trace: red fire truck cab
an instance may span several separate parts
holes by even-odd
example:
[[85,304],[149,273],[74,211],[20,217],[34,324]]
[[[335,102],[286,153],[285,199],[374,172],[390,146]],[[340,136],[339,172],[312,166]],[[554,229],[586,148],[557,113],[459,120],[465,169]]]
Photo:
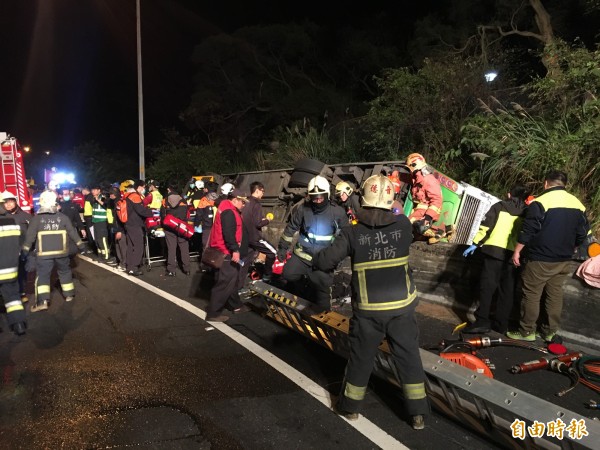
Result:
[[25,174],[22,151],[23,151],[16,138],[12,137],[4,132],[0,132],[1,157],[0,172],[0,192],[8,191],[16,195],[20,207],[27,212],[32,212],[32,201],[31,194],[28,188]]

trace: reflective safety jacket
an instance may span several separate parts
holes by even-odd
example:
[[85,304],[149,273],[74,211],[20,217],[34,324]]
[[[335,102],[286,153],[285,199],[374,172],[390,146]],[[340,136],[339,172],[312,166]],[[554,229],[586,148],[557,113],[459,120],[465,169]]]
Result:
[[336,236],[344,225],[348,224],[348,218],[344,209],[337,205],[329,203],[322,211],[314,211],[309,202],[305,202],[294,210],[280,240],[279,247],[287,249],[291,247],[295,233],[299,232],[297,243],[294,249],[294,254],[310,264],[314,255],[324,248],[330,246]]
[[161,193],[157,190],[152,191],[148,194],[151,198],[149,202],[146,206],[147,206],[151,209],[157,210],[160,209],[163,204],[163,197]]
[[443,201],[442,193],[440,184],[433,174],[424,169],[413,173],[411,190],[412,200],[414,204],[414,210],[425,210],[424,215],[430,216],[434,222],[438,221],[441,213]]
[[104,205],[100,204],[93,196],[89,196],[92,198],[86,199],[84,206],[84,217],[89,228],[93,223],[107,222],[109,224],[113,224],[113,219],[112,210],[107,207],[108,199],[104,200]]
[[344,227],[331,246],[321,251],[314,257],[313,264],[318,270],[331,271],[347,256],[351,256],[352,270],[352,302],[353,310],[364,315],[378,316],[385,315],[399,315],[414,311],[416,304],[417,292],[408,263],[409,249],[412,242],[412,225],[406,216],[396,216],[392,212],[381,209],[364,209],[359,212],[357,225]]
[[526,246],[528,258],[533,261],[556,262],[567,261],[572,258],[576,248],[582,243],[590,231],[589,223],[585,214],[585,207],[576,197],[566,192],[565,188],[557,185],[546,190],[530,204],[517,241]]
[[0,283],[17,280],[20,250],[21,231],[20,227],[11,216],[0,216]]
[[69,250],[68,239],[71,238],[80,249],[83,245],[80,236],[68,217],[61,213],[48,211],[42,207],[36,216],[34,216],[30,222],[22,249],[26,252],[30,252],[35,241],[37,256],[38,258],[45,259],[65,257],[69,255]]
[[522,199],[512,198],[511,199],[498,202],[494,204],[486,214],[473,241],[473,243],[481,247],[481,252],[486,255],[494,258],[507,261],[511,259],[521,227],[522,221],[526,210],[526,206]]

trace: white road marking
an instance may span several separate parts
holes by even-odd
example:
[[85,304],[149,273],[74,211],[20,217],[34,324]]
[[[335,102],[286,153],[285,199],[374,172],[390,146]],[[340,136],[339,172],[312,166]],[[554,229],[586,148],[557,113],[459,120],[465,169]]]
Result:
[[[330,401],[331,395],[327,390],[245,336],[223,323],[211,322],[211,326],[217,329],[276,370],[329,409],[331,408]],[[171,302],[203,320],[207,319],[205,311],[187,302],[140,279],[101,263],[94,261],[87,257],[79,255],[83,260],[96,265],[124,278],[153,293]],[[382,449],[402,449],[409,450],[406,446],[360,414],[358,421],[349,421],[342,416],[338,416]]]

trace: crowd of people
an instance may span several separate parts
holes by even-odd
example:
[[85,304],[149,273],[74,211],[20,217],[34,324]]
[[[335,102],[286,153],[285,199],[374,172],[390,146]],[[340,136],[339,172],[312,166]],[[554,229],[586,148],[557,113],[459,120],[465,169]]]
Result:
[[[10,328],[17,334],[24,334],[27,326],[23,304],[28,301],[25,285],[28,272],[35,272],[35,298],[30,308],[32,312],[48,309],[51,290],[50,277],[55,267],[65,301],[73,301],[75,292],[69,259],[78,251],[136,277],[141,275],[147,235],[164,239],[166,246],[166,276],[191,275],[190,250],[203,255],[199,271],[215,276],[205,319],[210,322],[227,322],[226,308],[235,313],[249,311],[239,297],[250,268],[261,254],[259,275],[265,282],[274,283],[273,263],[284,264],[279,281],[286,290],[313,301],[312,314],[331,310],[333,272],[341,261],[350,257],[352,272],[352,316],[350,320],[350,356],[336,411],[352,420],[358,417],[379,343],[386,337],[402,382],[407,409],[415,429],[424,428],[424,417],[429,411],[420,356],[415,309],[419,299],[408,263],[410,245],[416,237],[434,243],[452,233],[452,229],[438,223],[442,209],[442,188],[421,154],[410,154],[406,162],[406,172],[372,175],[359,188],[344,180],[332,187],[327,179],[317,174],[309,181],[305,200],[295,206],[276,245],[265,238],[262,229],[270,223],[260,204],[266,188],[260,181],[251,182],[248,193],[233,184],[191,179],[183,194],[173,185],[162,186],[156,181],[130,180],[105,188],[46,190],[39,197],[39,204],[33,217],[19,209],[15,196],[5,191],[0,200],[0,282]],[[545,191],[527,207],[528,194],[523,186],[514,186],[505,200],[491,206],[472,245],[463,252],[466,257],[478,250],[483,254],[480,299],[475,321],[463,331],[470,333],[486,333],[493,329],[517,340],[534,341],[542,292],[546,291],[546,321],[539,330],[546,341],[552,339],[558,330],[562,305],[562,285],[574,250],[590,231],[583,205],[564,189],[568,179],[562,171],[551,171],[545,179]],[[514,304],[515,284],[525,260],[521,322],[517,331],[508,331],[508,319]],[[400,195],[403,184],[410,186],[414,208],[406,217]],[[499,291],[494,314],[491,309],[495,292]]]

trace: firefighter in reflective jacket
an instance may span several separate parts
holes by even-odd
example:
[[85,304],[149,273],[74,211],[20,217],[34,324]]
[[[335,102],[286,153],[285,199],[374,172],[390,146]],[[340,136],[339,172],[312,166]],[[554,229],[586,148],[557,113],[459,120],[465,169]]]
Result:
[[28,254],[35,241],[36,255],[36,303],[29,308],[34,312],[48,309],[51,290],[50,279],[52,270],[56,264],[63,294],[67,302],[73,300],[75,291],[70,264],[68,238],[72,239],[76,244],[79,250],[83,251],[85,247],[77,231],[68,217],[57,211],[57,197],[55,193],[50,191],[45,191],[40,197],[40,209],[30,222],[22,248],[23,254]]
[[394,189],[390,180],[383,175],[375,175],[365,180],[357,225],[345,227],[330,247],[323,250],[316,255],[313,261],[316,268],[326,271],[333,270],[345,257],[350,256],[352,261],[352,300],[353,314],[350,320],[350,355],[340,395],[335,408],[337,412],[351,420],[357,419],[361,404],[365,396],[376,353],[382,339],[386,336],[401,383],[408,413],[412,418],[412,426],[416,429],[424,429],[424,415],[430,411],[424,384],[425,377],[420,356],[415,309],[417,302],[417,293],[408,264],[409,248],[412,242],[412,226],[404,215],[394,215],[391,211],[394,198]]
[[299,283],[306,277],[310,281],[310,286],[314,291],[314,298],[307,299],[315,302],[317,310],[331,310],[331,287],[333,283],[333,273],[313,269],[312,264],[313,257],[321,250],[329,246],[343,225],[348,224],[348,219],[343,208],[329,202],[330,187],[329,183],[323,176],[316,176],[309,181],[308,188],[309,200],[300,205],[294,210],[279,242],[277,257],[280,261],[285,261],[292,244],[295,233],[299,233],[297,243],[290,258],[285,264],[282,275],[284,279],[290,283],[293,290],[299,295],[303,290]]
[[348,182],[342,181],[337,183],[335,189],[335,195],[339,205],[345,208],[350,223],[355,224],[357,223],[356,216],[357,211],[360,207],[360,201],[352,186]]
[[433,223],[439,220],[443,202],[441,187],[439,182],[433,174],[431,167],[427,165],[425,159],[421,154],[413,153],[407,157],[406,163],[411,172],[411,192],[414,208],[408,217],[417,233],[428,238],[431,244],[438,242],[441,238],[446,236],[447,231],[433,227]]
[[6,311],[8,325],[15,334],[22,335],[26,333],[26,324],[25,311],[20,297],[18,277],[20,249],[21,229],[14,219],[11,215],[5,215],[4,200],[0,195],[0,290]]

